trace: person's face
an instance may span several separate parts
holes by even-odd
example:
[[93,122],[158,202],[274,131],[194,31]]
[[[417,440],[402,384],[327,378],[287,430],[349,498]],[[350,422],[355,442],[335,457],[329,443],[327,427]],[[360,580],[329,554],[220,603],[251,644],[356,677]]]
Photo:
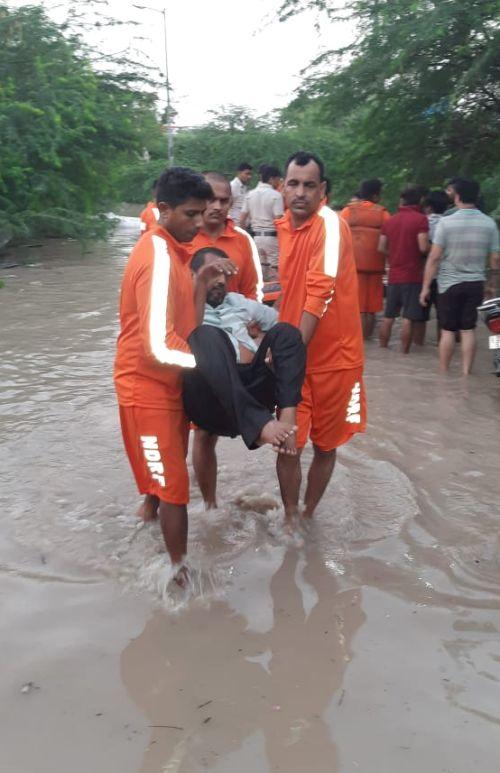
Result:
[[[211,307],[215,308],[223,302],[227,292],[227,276],[224,274],[219,274],[209,282],[207,288],[207,296],[206,301]],[[205,266],[220,260],[217,256],[208,254],[205,258]]]
[[303,167],[293,162],[289,166],[286,174],[283,191],[285,203],[296,221],[305,221],[318,209],[321,201],[325,194],[326,183],[320,180],[320,170],[317,164],[312,160]]
[[176,207],[172,207],[168,204],[164,202],[158,202],[158,208],[160,212],[160,223],[178,242],[188,242],[192,241],[202,226],[203,222],[203,214],[208,203],[204,200],[191,198]]
[[227,218],[231,204],[231,190],[228,184],[221,182],[210,182],[213,193],[213,198],[208,201],[203,217],[204,224],[208,226],[216,226],[224,224]]
[[243,184],[246,185],[249,183],[252,177],[252,170],[248,169],[238,172],[238,177]]
[[269,182],[273,189],[278,190],[280,190],[283,182],[281,177],[274,177],[269,180]]
[[453,186],[449,185],[446,189],[446,193],[448,197],[451,204],[455,204],[455,198],[456,194],[455,189]]

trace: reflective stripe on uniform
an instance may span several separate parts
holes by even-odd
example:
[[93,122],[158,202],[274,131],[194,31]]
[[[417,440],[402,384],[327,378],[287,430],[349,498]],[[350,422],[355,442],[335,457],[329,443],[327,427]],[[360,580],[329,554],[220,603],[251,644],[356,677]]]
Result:
[[235,231],[243,235],[248,239],[251,249],[252,257],[257,276],[256,294],[258,303],[263,301],[263,279],[261,263],[257,247],[253,238],[243,229],[237,226],[234,226]]
[[329,207],[324,206],[318,211],[318,215],[323,218],[325,226],[325,241],[324,264],[324,273],[334,279],[337,275],[340,251],[340,227],[338,215],[332,211]]
[[153,356],[162,364],[176,365],[181,367],[192,368],[196,365],[194,355],[175,349],[169,349],[166,342],[167,338],[167,313],[170,271],[170,258],[165,240],[155,234],[152,238],[154,250],[153,272],[151,286],[150,317],[149,321],[150,345]]

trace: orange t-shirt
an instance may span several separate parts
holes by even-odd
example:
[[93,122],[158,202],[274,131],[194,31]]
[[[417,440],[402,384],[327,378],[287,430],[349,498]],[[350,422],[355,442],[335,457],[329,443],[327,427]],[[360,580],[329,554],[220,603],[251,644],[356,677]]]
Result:
[[190,255],[186,248],[158,225],[139,239],[130,256],[122,280],[120,302],[120,326],[114,372],[115,385],[119,403],[123,406],[170,409],[182,409],[182,368],[195,367],[195,361],[186,340],[196,325],[192,278],[189,266]]
[[350,202],[339,214],[349,223],[353,240],[354,254],[357,270],[364,273],[383,273],[385,268],[385,254],[378,252],[378,242],[381,231],[382,225],[390,219],[390,214],[383,206],[367,200]]
[[320,319],[307,349],[307,373],[333,371],[360,367],[363,363],[363,341],[359,309],[357,276],[349,227],[334,211],[327,207],[323,207],[297,229],[293,229],[289,210],[276,222],[280,249],[279,272],[283,292],[279,314],[279,320],[299,326],[303,310]]
[[263,283],[261,266],[258,251],[255,243],[251,236],[244,230],[234,225],[232,220],[228,219],[224,230],[215,241],[205,231],[199,231],[190,246],[191,256],[199,249],[207,247],[215,247],[224,251],[239,270],[238,274],[228,280],[227,291],[239,293],[250,299],[261,301],[263,296],[262,291]]
[[143,210],[140,214],[140,227],[141,233],[145,233],[153,228],[157,225],[159,217],[159,211],[156,202],[150,201]]

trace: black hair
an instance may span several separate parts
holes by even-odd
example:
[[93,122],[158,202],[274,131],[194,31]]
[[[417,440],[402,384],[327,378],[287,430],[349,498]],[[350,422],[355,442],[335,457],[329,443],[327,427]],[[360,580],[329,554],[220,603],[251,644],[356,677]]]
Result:
[[237,171],[243,171],[248,170],[252,171],[253,169],[252,165],[247,162],[241,162],[237,168]]
[[281,178],[281,172],[278,167],[272,166],[264,166],[261,170],[261,174],[262,182],[268,183],[270,179],[278,177]]
[[362,181],[359,191],[359,195],[361,199],[366,200],[370,200],[376,196],[380,196],[383,185],[380,179],[375,178]]
[[461,202],[465,204],[476,204],[480,193],[480,185],[476,181],[463,179],[458,179],[453,186],[453,187]]
[[324,182],[325,172],[324,165],[320,158],[313,153],[302,151],[298,151],[289,157],[285,165],[285,174],[286,174],[289,166],[292,162],[300,166],[305,166],[313,160],[319,167],[320,177],[321,182]]
[[405,205],[419,205],[421,201],[422,197],[422,189],[417,186],[409,187],[403,190],[400,195]]
[[445,185],[445,187],[451,187],[455,188],[456,184],[460,182],[463,179],[459,177],[452,177]]
[[163,172],[158,181],[156,193],[156,203],[163,202],[174,208],[182,204],[189,199],[208,200],[212,198],[213,194],[212,190],[208,182],[204,179],[202,175],[189,168],[179,167],[171,167]]
[[424,201],[424,207],[430,207],[435,214],[443,214],[448,209],[450,201],[448,196],[444,190],[437,190],[433,191],[430,191]]
[[325,197],[326,195],[327,199],[331,192],[332,188],[331,183],[329,177],[325,176],[323,180],[325,183]]
[[158,184],[158,178],[156,178],[153,182],[151,187],[153,191],[157,186]]
[[206,256],[209,255],[214,255],[221,259],[225,259],[229,260],[227,253],[220,249],[215,247],[204,247],[195,252],[191,260],[190,264],[191,270],[195,273],[204,265]]

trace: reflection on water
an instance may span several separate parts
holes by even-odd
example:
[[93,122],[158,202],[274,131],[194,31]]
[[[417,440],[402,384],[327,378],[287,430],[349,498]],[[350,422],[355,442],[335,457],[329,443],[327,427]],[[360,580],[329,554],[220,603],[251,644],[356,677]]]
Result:
[[[481,351],[476,374],[466,381],[436,376],[434,345],[406,357],[368,345],[367,381],[370,413],[369,433],[342,449],[335,477],[304,545],[287,550],[279,534],[280,510],[266,510],[278,496],[271,451],[245,452],[238,440],[220,443],[221,511],[209,516],[199,512],[199,493],[192,491],[190,550],[199,582],[198,598],[175,617],[159,608],[142,633],[123,653],[122,672],[128,691],[153,724],[182,726],[183,731],[154,727],[141,771],[306,770],[308,760],[316,759],[314,771],[353,770],[372,755],[380,742],[373,737],[362,747],[343,719],[365,709],[351,696],[370,696],[382,715],[387,705],[406,729],[397,704],[377,702],[376,694],[391,694],[391,674],[397,675],[398,690],[415,701],[420,734],[432,736],[432,710],[449,712],[440,731],[451,739],[455,727],[461,727],[460,737],[433,770],[469,773],[466,751],[472,743],[481,770],[493,773],[493,746],[488,729],[500,720],[497,693],[500,671],[500,549],[498,525],[498,450],[499,382],[489,375],[489,353]],[[0,366],[2,560],[0,570],[46,582],[67,581],[51,565],[61,553],[74,569],[67,582],[113,578],[130,592],[155,584],[155,575],[165,559],[157,526],[139,527],[134,516],[137,498],[122,448],[111,376],[117,324],[118,290],[122,269],[138,228],[136,219],[124,218],[114,236],[82,257],[72,244],[56,243],[32,251],[31,265],[8,269],[0,296],[3,351]],[[385,761],[384,773],[419,770],[427,756],[409,738]],[[399,652],[410,653],[413,666],[421,671],[422,695],[416,694],[397,661]],[[44,562],[26,565],[12,545],[36,547]],[[398,757],[407,747],[415,749],[414,768]],[[427,671],[418,658],[420,649],[437,668]],[[390,642],[385,632],[387,620],[395,624]],[[372,663],[362,682],[357,682],[367,663]],[[195,707],[210,699],[209,712]]]

